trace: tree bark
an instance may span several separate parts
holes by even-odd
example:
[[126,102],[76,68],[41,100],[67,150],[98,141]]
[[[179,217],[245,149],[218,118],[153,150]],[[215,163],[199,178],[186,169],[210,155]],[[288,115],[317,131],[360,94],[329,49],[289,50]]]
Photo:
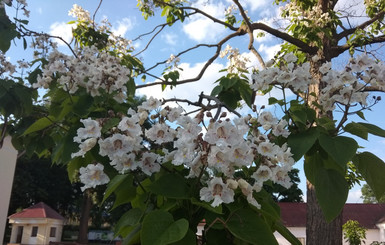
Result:
[[92,202],[91,197],[87,191],[85,193],[84,191],[82,206],[81,210],[81,214],[79,226],[79,231],[77,243],[80,244],[88,244],[88,224],[90,216],[91,206],[92,208]]
[[307,180],[307,202],[306,235],[306,245],[338,245],[342,244],[342,211],[334,220],[329,223],[326,221],[321,209],[317,201],[314,186]]

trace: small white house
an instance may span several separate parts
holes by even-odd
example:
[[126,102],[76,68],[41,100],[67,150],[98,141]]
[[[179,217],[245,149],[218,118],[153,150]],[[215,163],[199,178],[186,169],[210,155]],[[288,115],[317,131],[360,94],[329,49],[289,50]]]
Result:
[[10,241],[11,244],[22,244],[47,245],[51,242],[60,242],[64,223],[64,218],[54,210],[42,202],[21,211],[8,217],[10,225],[12,223],[12,229]]
[[[384,242],[385,240],[385,204],[345,204],[342,212],[343,219],[343,223],[345,223],[349,220],[357,220],[361,226],[367,229],[365,244],[370,245],[373,241]],[[281,210],[281,218],[283,223],[290,231],[294,235],[304,244],[306,244],[306,203],[278,203]],[[280,245],[290,245],[290,243],[278,233],[274,233]],[[349,244],[344,241],[344,245]]]

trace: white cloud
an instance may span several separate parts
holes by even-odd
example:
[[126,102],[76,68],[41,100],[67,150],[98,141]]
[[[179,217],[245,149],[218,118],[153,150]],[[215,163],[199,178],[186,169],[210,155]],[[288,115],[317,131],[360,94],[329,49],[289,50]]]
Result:
[[36,10],[37,13],[41,15],[43,13],[43,9],[40,7],[39,6]]
[[277,44],[272,46],[267,46],[263,43],[259,46],[258,50],[261,54],[266,62],[273,58],[276,53],[280,50],[281,46],[281,44]]
[[176,34],[170,33],[166,33],[168,34],[164,34],[163,33],[162,38],[167,44],[174,46],[177,44],[178,36]]
[[[54,23],[50,25],[50,29],[49,34],[54,36],[58,36],[62,38],[67,42],[70,42],[72,38],[72,28],[75,27],[75,24],[68,24],[64,22],[54,22]],[[64,43],[60,41],[59,41],[58,45],[60,46],[64,45]]]
[[362,189],[355,189],[357,190],[352,190],[350,191],[348,196],[347,203],[361,203],[364,201],[361,198],[362,195],[361,190]]
[[[335,7],[335,10],[339,12],[344,16],[349,15],[349,22],[352,26],[356,26],[369,18],[362,16],[366,16],[365,12],[365,8],[364,1],[360,0],[340,0]],[[342,19],[344,25],[348,25],[348,23],[346,19]]]
[[112,31],[115,35],[124,37],[127,32],[127,31],[132,30],[134,26],[134,22],[132,19],[128,18],[124,18],[121,20],[116,22],[116,23],[112,29]]
[[244,0],[245,4],[246,2],[246,6],[247,8],[245,9],[249,9],[253,12],[258,9],[262,9],[260,8],[267,6],[265,5],[271,4],[271,1],[269,0],[256,0],[258,1],[252,0]]
[[[191,39],[200,42],[204,40],[209,41],[216,40],[219,33],[223,32],[224,29],[223,26],[215,23],[211,20],[199,14],[191,16],[187,21],[186,20],[187,24],[183,25],[183,30],[187,35]],[[208,14],[216,18],[220,19],[224,18],[225,5],[222,3],[211,4],[204,0],[199,0],[194,7],[201,9]]]

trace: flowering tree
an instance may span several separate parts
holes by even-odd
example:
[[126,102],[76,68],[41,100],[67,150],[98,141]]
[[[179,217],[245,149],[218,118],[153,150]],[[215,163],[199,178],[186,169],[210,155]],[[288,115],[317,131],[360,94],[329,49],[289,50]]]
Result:
[[[261,22],[255,22],[246,14],[245,5],[236,0],[226,11],[224,19],[215,18],[194,5],[200,2],[138,0],[138,8],[147,19],[161,9],[167,23],[159,25],[161,29],[195,15],[201,15],[226,28],[225,36],[216,44],[199,44],[147,69],[134,54],[130,41],[114,35],[106,23],[97,24],[88,12],[76,5],[69,13],[77,19],[73,30],[74,44],[68,44],[69,54],[58,51],[52,41],[55,37],[27,29],[27,21],[17,18],[11,21],[5,13],[4,4],[12,5],[12,1],[1,1],[1,81],[0,106],[4,122],[1,134],[12,133],[14,145],[29,155],[49,156],[56,164],[67,164],[71,181],[80,181],[84,192],[90,192],[101,185],[107,185],[104,198],[115,197],[114,207],[127,204],[132,207],[120,220],[115,228],[116,234],[122,235],[125,244],[197,244],[196,232],[198,223],[205,222],[202,240],[203,244],[278,244],[272,233],[277,231],[293,244],[301,244],[280,222],[279,208],[270,195],[262,188],[264,184],[276,183],[288,188],[292,183],[288,174],[295,162],[305,157],[304,167],[308,183],[308,244],[340,244],[342,240],[340,213],[348,195],[349,183],[346,177],[352,162],[358,172],[369,184],[378,197],[385,192],[385,184],[381,179],[385,171],[385,163],[372,153],[359,151],[357,142],[345,133],[367,139],[369,133],[385,137],[385,131],[372,124],[348,121],[349,115],[356,114],[364,119],[364,111],[379,102],[380,96],[370,97],[368,92],[385,90],[385,66],[380,60],[374,59],[370,52],[354,55],[356,48],[383,42],[383,21],[385,5],[382,1],[364,1],[368,20],[356,26],[348,26],[334,9],[338,1],[276,1],[282,8],[282,17],[287,19],[286,29],[273,28]],[[210,94],[198,94],[195,102],[184,98],[166,98],[159,100],[151,97],[141,102],[134,98],[136,90],[150,86],[174,87],[200,80],[207,69],[219,57],[228,57],[228,67]],[[29,63],[20,63],[20,69],[31,69],[27,75],[18,77],[13,74],[17,67],[7,61],[4,55],[14,38],[22,39],[27,47],[27,39],[31,37],[36,59]],[[185,54],[201,47],[215,48],[215,52],[207,61],[195,78],[180,79],[178,62]],[[258,31],[270,34],[283,40],[282,49],[273,61],[265,63],[253,45]],[[270,97],[269,103],[283,109],[280,117],[262,108],[253,104],[256,94],[267,94],[273,89],[282,91],[283,99]],[[260,62],[250,67],[250,61],[236,47],[223,46],[234,38],[248,35],[249,41],[247,48]],[[335,70],[330,61],[346,51],[350,51],[352,57],[342,70]],[[19,0],[13,5],[28,16],[27,3]],[[151,74],[156,66],[170,64],[161,75]],[[154,77],[156,81],[138,85],[135,81],[139,78]],[[337,120],[333,120],[333,112],[337,108],[343,113]],[[245,116],[238,109],[241,104],[250,108]],[[180,105],[195,106],[196,110],[188,111]],[[37,88],[45,94],[41,97],[37,97]],[[349,13],[342,18],[349,18]]]

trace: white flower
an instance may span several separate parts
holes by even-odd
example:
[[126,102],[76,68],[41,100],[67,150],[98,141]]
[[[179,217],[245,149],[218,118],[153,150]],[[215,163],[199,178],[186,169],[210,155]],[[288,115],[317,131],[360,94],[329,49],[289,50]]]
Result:
[[110,180],[108,176],[103,171],[104,167],[102,164],[98,163],[96,164],[88,164],[87,167],[82,167],[79,169],[80,177],[80,181],[85,185],[80,189],[83,191],[86,189],[90,188],[94,188],[99,185],[107,184]]
[[286,188],[290,188],[293,183],[292,183],[290,178],[288,174],[288,170],[289,172],[291,168],[284,166],[286,167],[282,167],[276,166],[273,170],[273,182],[277,183]]
[[269,130],[274,125],[277,123],[277,119],[268,111],[265,111],[261,113],[258,118],[258,122],[261,124],[264,129],[265,130]]
[[273,126],[272,133],[276,136],[282,136],[286,138],[290,135],[290,133],[286,128],[288,124],[286,120],[282,119],[278,124],[274,124]]
[[84,157],[84,155],[96,145],[97,141],[97,139],[95,138],[90,138],[82,142],[81,142],[79,146],[80,150],[80,151],[71,154],[71,158],[78,157],[76,156],[80,156]]
[[125,173],[128,170],[134,170],[138,167],[138,163],[139,162],[135,161],[135,157],[136,157],[134,153],[129,153],[131,154],[125,154],[119,157],[114,158],[111,162],[110,164],[118,171],[121,173]]
[[176,133],[174,129],[172,129],[167,125],[163,123],[157,123],[150,128],[151,129],[145,130],[145,135],[151,140],[158,144],[163,144],[161,143],[169,142],[173,141],[176,135]]
[[161,102],[158,99],[154,98],[151,96],[149,99],[142,103],[142,105],[138,106],[138,112],[147,111],[151,111],[160,107],[161,106]]
[[183,108],[179,106],[180,107],[170,108],[172,109],[168,111],[167,115],[167,119],[171,122],[173,122],[179,118],[183,111]]
[[156,154],[151,152],[144,152],[142,156],[141,161],[139,166],[145,174],[151,176],[153,173],[161,171],[160,170],[160,164],[155,161],[160,157]]
[[218,177],[216,177],[209,181],[208,186],[209,187],[203,187],[200,191],[200,200],[208,202],[214,200],[211,205],[211,206],[216,207],[220,205],[222,203],[230,203],[234,201],[234,191],[227,186],[227,185],[223,183],[222,179]]
[[131,138],[125,135],[117,133],[105,139],[101,139],[98,141],[100,148],[99,154],[102,156],[107,156],[112,160],[116,157],[120,157],[127,153],[131,152],[134,148]]
[[86,127],[82,128],[79,128],[77,131],[77,136],[74,137],[74,142],[82,143],[82,140],[90,138],[99,138],[101,135],[101,128],[99,124],[96,120],[92,120],[91,118],[86,118],[88,119],[82,119],[80,120],[83,124]]
[[276,154],[279,148],[279,147],[273,144],[274,143],[266,142],[262,142],[257,146],[257,150],[261,155],[266,156],[271,158],[275,157]]
[[239,187],[244,195],[246,196],[248,202],[259,209],[261,208],[261,205],[257,202],[253,196],[253,188],[248,182],[243,179],[239,179],[238,182]]
[[272,171],[271,170],[268,166],[262,165],[253,173],[252,178],[253,178],[257,181],[262,183],[268,180],[272,179],[273,175]]
[[227,149],[222,150],[221,148],[214,146],[212,146],[210,150],[210,152],[207,159],[208,166],[220,169],[226,166],[230,163],[230,159],[229,152]]

